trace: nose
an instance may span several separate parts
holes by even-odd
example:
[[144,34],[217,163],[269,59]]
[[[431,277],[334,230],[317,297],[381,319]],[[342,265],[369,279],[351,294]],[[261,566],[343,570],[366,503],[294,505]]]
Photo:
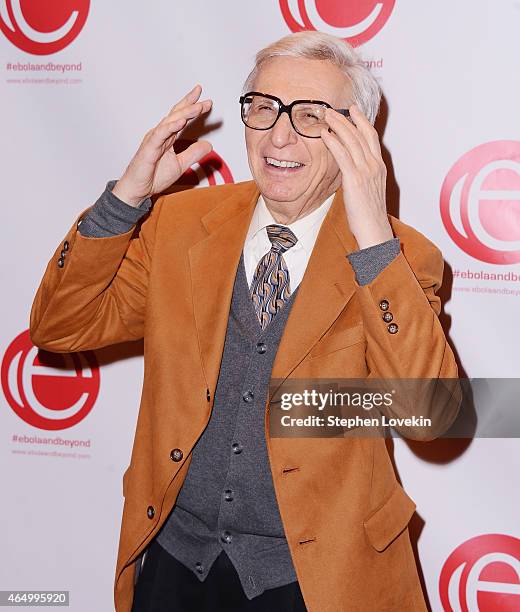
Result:
[[298,139],[298,135],[292,127],[288,113],[282,112],[280,116],[270,132],[271,143],[278,148],[282,148],[287,145],[296,143]]

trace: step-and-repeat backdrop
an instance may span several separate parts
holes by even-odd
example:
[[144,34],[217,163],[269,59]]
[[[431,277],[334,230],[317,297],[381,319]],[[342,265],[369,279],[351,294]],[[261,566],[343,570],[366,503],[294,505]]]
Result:
[[[389,171],[389,208],[440,246],[446,261],[443,322],[466,377],[519,377],[520,330],[520,125],[519,112],[520,2],[516,0],[265,0],[261,2],[189,0],[151,2],[68,0],[0,0],[0,53],[2,252],[0,441],[2,502],[0,512],[3,560],[0,566],[0,589],[70,590],[72,611],[113,610],[112,585],[122,504],[121,476],[128,464],[137,415],[143,366],[140,343],[40,360],[27,332],[31,302],[49,257],[79,212],[96,200],[108,180],[120,176],[144,135],[197,82],[215,103],[204,134],[213,142],[215,151],[182,178],[194,187],[250,179],[237,100],[257,49],[291,32],[310,28],[335,34],[357,45],[384,90],[384,99],[378,123]],[[399,477],[418,506],[411,529],[424,586],[433,610],[520,610],[519,441],[490,438],[415,444],[396,439],[391,447]]]

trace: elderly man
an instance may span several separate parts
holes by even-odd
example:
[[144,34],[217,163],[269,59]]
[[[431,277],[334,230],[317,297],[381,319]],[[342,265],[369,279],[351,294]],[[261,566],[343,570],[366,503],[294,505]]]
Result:
[[161,196],[153,205],[149,197],[164,191],[212,147],[201,140],[177,155],[171,146],[189,121],[211,110],[211,100],[198,101],[202,90],[197,84],[146,136],[121,178],[110,182],[96,204],[81,213],[50,260],[31,312],[31,336],[37,347],[56,352],[79,351],[145,337],[144,385],[131,462],[123,478],[124,508],[115,583],[115,604],[117,612],[182,610],[275,611],[425,610],[407,527],[416,506],[398,483],[383,438],[276,438],[269,435],[269,380],[306,378],[456,378],[457,366],[438,319],[443,261],[440,251],[423,235],[386,213],[385,190],[386,173],[374,124],[381,90],[357,54],[342,40],[314,31],[287,36],[259,52],[239,102],[253,180]]

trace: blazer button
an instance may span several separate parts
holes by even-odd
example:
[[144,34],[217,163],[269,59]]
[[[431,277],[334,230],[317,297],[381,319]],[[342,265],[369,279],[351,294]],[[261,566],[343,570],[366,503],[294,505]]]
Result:
[[147,515],[149,519],[153,519],[155,515],[155,510],[153,506],[149,506],[147,509]]
[[391,323],[387,328],[389,333],[394,334],[398,332],[398,325],[395,323]]
[[170,457],[173,461],[177,462],[181,461],[183,457],[183,453],[181,449],[177,448],[174,448],[170,453]]
[[389,303],[388,300],[384,299],[380,301],[379,306],[382,311],[387,311],[389,307]]
[[68,251],[69,249],[69,243],[66,239],[63,244],[63,249],[64,251]]
[[210,402],[211,398],[210,390],[208,388],[207,391],[207,395],[206,393],[207,401]]
[[384,320],[386,323],[390,323],[393,319],[393,316],[391,312],[389,310],[382,315],[383,322]]
[[63,268],[64,266],[64,258],[62,257],[60,257],[57,262],[57,264],[59,268]]

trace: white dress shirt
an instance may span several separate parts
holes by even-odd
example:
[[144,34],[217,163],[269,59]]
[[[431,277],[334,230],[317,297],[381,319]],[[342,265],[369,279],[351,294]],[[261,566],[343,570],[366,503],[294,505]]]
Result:
[[[294,233],[298,240],[295,245],[283,253],[283,257],[286,263],[289,272],[290,288],[292,293],[296,289],[302,280],[322,223],[332,203],[335,194],[331,194],[315,211],[298,220],[286,226]],[[267,234],[266,226],[273,224],[283,225],[276,222],[266,205],[262,196],[260,195],[253,214],[243,249],[245,270],[248,283],[250,287],[257,266],[264,255],[270,251],[272,245]]]

